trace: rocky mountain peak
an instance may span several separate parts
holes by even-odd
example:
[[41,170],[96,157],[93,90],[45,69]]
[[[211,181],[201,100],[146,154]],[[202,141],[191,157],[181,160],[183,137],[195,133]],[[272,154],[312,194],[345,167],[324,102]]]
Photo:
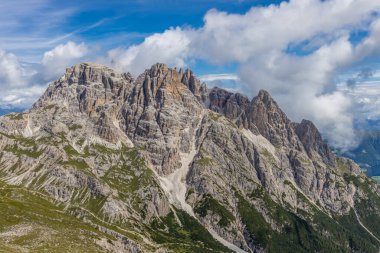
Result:
[[277,104],[273,99],[269,93],[268,91],[261,89],[256,97],[256,99],[258,99],[264,103],[264,104],[268,105],[273,104],[277,105]]
[[247,97],[239,93],[233,93],[220,88],[214,87],[209,92],[208,99],[209,103],[208,107],[212,110],[216,112],[220,113],[224,115],[231,120],[236,120],[237,125],[240,125],[241,119],[244,118],[245,112],[247,108],[250,101]]
[[129,98],[131,101],[145,104],[146,106],[150,105],[159,106],[166,102],[174,100],[182,103],[189,104],[192,108],[192,103],[188,103],[194,99],[198,101],[198,103],[205,99],[207,91],[205,84],[202,84],[195,76],[192,71],[188,69],[184,71],[180,68],[179,72],[176,68],[170,68],[166,65],[161,63],[156,63],[149,69],[145,70],[145,72],[138,76],[138,77],[134,83],[134,90]]
[[87,63],[82,63],[75,65],[71,68],[67,68],[65,74],[60,80],[62,81],[67,80],[69,84],[78,83],[76,84],[82,85],[99,84],[103,84],[106,89],[112,88],[113,81],[117,79],[123,79],[128,81],[132,81],[132,77],[130,73],[119,73],[103,65],[98,64],[94,63],[86,62]]
[[280,116],[282,121],[289,121],[287,117],[283,111],[280,108],[277,103],[271,96],[268,91],[264,90],[260,90],[257,96],[252,99],[251,103],[251,107],[260,108],[262,108],[262,110],[265,110],[268,116],[273,115],[271,116],[276,115]]
[[172,69],[169,69],[167,65],[162,63],[157,63],[153,65],[152,64],[151,68],[146,70],[144,75],[148,75],[152,78],[158,77],[157,78],[166,76],[171,70]]
[[126,98],[127,94],[129,94],[133,87],[133,79],[130,73],[119,73],[103,65],[92,63],[81,63],[66,69],[66,73],[56,81],[49,85],[46,91],[37,102],[33,105],[33,109],[43,108],[55,104],[60,104],[73,113],[85,112],[92,117],[97,117],[104,114],[103,111],[116,105],[121,106],[121,104]]
[[253,98],[247,109],[246,114],[248,126],[249,129],[254,132],[262,135],[270,141],[273,145],[277,146],[282,146],[297,145],[294,135],[295,135],[291,127],[291,122],[286,115],[280,108],[267,91],[261,90],[257,96]]
[[170,68],[165,64],[161,63],[157,63],[153,65],[152,64],[151,68],[147,69],[144,73],[139,76],[139,78],[143,77],[144,78],[148,77],[152,79],[156,78],[168,80],[168,81],[181,82],[184,73],[182,69],[181,68],[178,72],[176,68]]
[[311,158],[317,153],[323,158],[325,163],[330,164],[334,163],[333,155],[328,146],[323,140],[321,135],[315,125],[311,121],[303,119],[300,123],[295,125],[295,131],[303,145],[306,151]]
[[[190,69],[186,69],[186,70],[182,75],[181,82],[185,84],[196,97],[200,98],[204,98],[206,91],[207,93],[207,88],[205,84],[203,84],[198,80]],[[181,70],[179,71],[180,75],[181,75]]]

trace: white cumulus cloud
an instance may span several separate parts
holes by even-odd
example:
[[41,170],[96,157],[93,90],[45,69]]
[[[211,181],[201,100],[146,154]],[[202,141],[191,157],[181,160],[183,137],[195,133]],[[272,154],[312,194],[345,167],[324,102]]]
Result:
[[208,82],[222,80],[231,80],[238,81],[240,80],[238,76],[236,74],[230,73],[225,73],[221,74],[209,74],[201,76],[199,76],[199,78],[201,81]]
[[51,50],[44,53],[41,63],[43,67],[42,73],[46,80],[48,80],[56,77],[64,72],[66,68],[71,66],[71,65],[79,63],[89,52],[89,48],[83,43],[78,44],[74,42],[70,41],[68,42],[57,46]]
[[16,107],[21,108],[25,108],[31,105],[43,92],[46,88],[48,82],[52,81],[60,75],[64,73],[65,68],[77,63],[87,55],[89,51],[88,47],[83,43],[78,44],[70,41],[64,44],[61,44],[49,51],[45,52],[40,63],[32,64],[22,64],[14,54],[6,52],[0,49],[0,86],[2,93],[0,97],[0,107],[6,108]]
[[118,48],[112,50],[108,52],[108,60],[113,67],[119,70],[130,72],[135,75],[139,74],[147,68],[158,62],[163,62],[169,65],[178,66],[184,66],[188,55],[190,39],[187,33],[177,27],[178,28],[171,28],[161,33],[154,34],[148,37],[140,44],[132,46],[126,49]]
[[[271,5],[267,7],[253,7],[246,13],[242,15],[236,14],[231,14],[214,10],[208,12],[204,18],[205,25],[198,31],[198,35],[192,43],[197,57],[206,58],[212,62],[220,64],[234,61],[243,62],[249,60],[257,54],[267,53],[273,50],[284,50],[292,43],[298,43],[310,39],[314,40],[324,35],[343,31],[344,30],[362,26],[366,24],[371,18],[372,11],[380,9],[380,2],[371,0],[332,0],[328,1],[312,0],[293,0],[277,5]],[[332,36],[323,36],[328,38]]]
[[24,84],[23,75],[23,69],[17,57],[13,54],[0,49],[0,87],[1,89],[5,89],[11,87],[18,87],[23,85]]

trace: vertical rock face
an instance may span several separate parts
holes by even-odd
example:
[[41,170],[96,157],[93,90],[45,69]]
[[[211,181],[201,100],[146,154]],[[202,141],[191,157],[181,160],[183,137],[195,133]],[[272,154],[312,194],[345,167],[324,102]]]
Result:
[[307,120],[302,120],[301,124],[295,124],[295,131],[298,137],[304,146],[304,147],[310,158],[316,157],[316,153],[320,155],[323,159],[326,164],[334,164],[334,156],[329,149],[327,144],[323,140],[319,132],[315,126],[311,121]]
[[129,94],[132,88],[132,84],[133,80],[131,74],[119,74],[104,66],[91,63],[83,63],[67,69],[65,74],[57,81],[50,85],[42,97],[33,105],[32,112],[43,107],[48,107],[54,104],[66,109],[75,117],[81,117],[82,113],[88,115],[91,120],[95,122],[97,134],[115,144],[119,139],[117,132],[118,125],[113,125],[112,122],[117,122],[117,115],[120,108],[124,102],[125,97]]
[[123,107],[122,114],[125,131],[129,137],[134,139],[136,145],[142,147],[146,150],[145,154],[160,175],[166,175],[171,173],[177,168],[181,166],[180,162],[180,153],[188,153],[191,144],[190,137],[195,134],[194,130],[199,121],[199,116],[203,109],[198,97],[194,95],[199,93],[203,88],[189,70],[184,73],[178,72],[174,69],[169,69],[165,64],[157,64],[139,76],[134,84],[134,88]]
[[66,104],[72,103],[72,109],[77,109],[81,112],[87,113],[90,116],[99,116],[98,112],[104,104],[112,103],[123,102],[124,98],[130,91],[132,87],[131,83],[133,80],[131,74],[120,74],[116,73],[112,70],[100,65],[89,63],[82,63],[66,70],[66,73],[57,81],[50,85],[45,93],[33,107],[36,108],[43,105],[43,103],[56,102],[60,101]]
[[297,138],[291,122],[277,104],[272,98],[267,91],[261,90],[258,95],[250,101],[247,98],[240,94],[234,94],[217,88],[212,90],[209,94],[210,100],[210,109],[222,114],[231,120],[235,121],[239,127],[249,129],[252,133],[262,135],[271,142],[274,146],[279,147],[286,146],[301,149],[301,144]]
[[[226,117],[232,120],[241,120],[239,119],[244,118],[246,109],[248,108],[250,102],[246,97],[238,93],[235,94],[222,89],[217,88],[213,88],[209,94],[209,108],[214,111],[222,114]],[[248,125],[243,123],[246,121],[241,122],[239,121],[239,125],[246,127]]]
[[278,147],[285,146],[290,146],[300,148],[299,142],[295,136],[294,130],[292,129],[290,121],[282,110],[278,106],[276,102],[271,97],[268,92],[261,90],[257,97],[253,98],[247,114],[247,120],[249,123],[249,128],[253,131],[257,131],[271,142],[274,146]]
[[[304,120],[300,123],[291,122],[266,90],[252,99],[217,88],[208,90],[190,70],[172,69],[163,64],[155,64],[135,79],[129,74],[118,73],[104,66],[91,63],[82,63],[69,68],[61,78],[50,85],[44,94],[27,113],[8,115],[0,118],[0,183],[5,182],[6,186],[16,185],[53,203],[63,213],[77,217],[99,231],[97,247],[122,252],[262,252],[378,252],[380,232],[376,225],[380,220],[379,187],[362,174],[357,165],[332,153],[311,121]],[[112,237],[113,243],[105,242]]]

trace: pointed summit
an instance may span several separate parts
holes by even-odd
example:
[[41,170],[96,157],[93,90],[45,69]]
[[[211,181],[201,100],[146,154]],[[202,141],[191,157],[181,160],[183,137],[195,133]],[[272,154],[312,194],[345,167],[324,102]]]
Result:
[[321,135],[315,125],[311,121],[303,119],[301,123],[295,125],[295,129],[296,133],[303,144],[307,153],[308,153],[309,157],[314,157],[317,152],[323,159],[326,164],[334,164],[334,159],[333,155],[328,146],[323,140]]
[[250,129],[255,132],[259,133],[268,139],[274,146],[288,145],[290,140],[288,138],[294,133],[288,133],[288,131],[291,131],[290,125],[291,121],[287,117],[285,113],[281,110],[277,104],[269,94],[266,90],[260,90],[257,96],[253,98],[247,111],[247,119]]
[[184,72],[182,68],[178,70],[175,68],[169,68],[166,64],[160,63],[156,63],[149,69],[145,70],[145,72],[138,77],[136,81],[137,84],[143,84],[144,93],[146,101],[153,101],[158,95],[161,100],[162,96],[161,91],[166,91],[166,94],[170,94],[177,98],[182,97],[183,93],[189,91],[196,97],[198,101],[202,101],[206,99],[207,87],[198,80],[190,69],[186,69]]
[[162,63],[157,63],[153,65],[152,65],[150,69],[148,71],[151,77],[166,75],[168,73],[169,69],[167,65]]
[[275,103],[275,102],[271,96],[270,95],[268,91],[261,89],[258,94],[257,97],[266,104],[271,103],[269,102]]

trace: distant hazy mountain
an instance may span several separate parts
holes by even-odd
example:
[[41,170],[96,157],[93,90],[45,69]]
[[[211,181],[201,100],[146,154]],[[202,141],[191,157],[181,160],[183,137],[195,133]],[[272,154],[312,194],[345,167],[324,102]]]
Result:
[[366,173],[370,176],[380,176],[380,131],[366,131],[361,134],[362,139],[359,146],[353,150],[345,153],[344,155],[352,159],[359,164],[362,168],[366,170]]
[[0,108],[0,116],[3,115],[4,115],[14,112],[20,112],[24,111],[24,109],[18,108],[8,108],[10,109],[4,108]]
[[6,252],[180,252],[379,252],[380,242],[380,187],[366,176],[355,163],[332,153],[312,122],[305,120],[299,123],[291,122],[267,92],[262,90],[253,99],[218,88],[209,89],[198,80],[190,70],[169,69],[165,64],[156,64],[135,79],[129,73],[119,73],[102,65],[83,63],[68,69],[60,79],[49,85],[46,91],[28,112],[9,114],[0,118],[0,249]]
[[371,131],[373,132],[380,131],[380,119],[376,118],[372,119],[368,119],[364,121],[355,122],[355,127],[358,131],[365,132]]

